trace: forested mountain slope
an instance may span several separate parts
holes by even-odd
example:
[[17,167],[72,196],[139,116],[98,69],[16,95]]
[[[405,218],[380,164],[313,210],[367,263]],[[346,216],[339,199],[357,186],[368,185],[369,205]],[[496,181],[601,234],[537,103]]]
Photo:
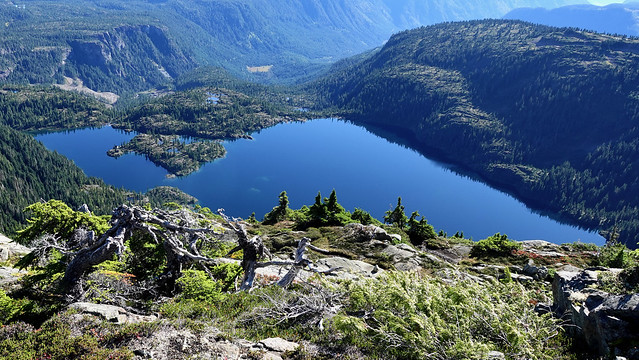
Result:
[[77,208],[84,203],[88,204],[90,209],[101,214],[108,214],[117,205],[127,200],[127,192],[106,185],[99,179],[89,178],[71,161],[59,154],[48,150],[31,136],[14,130],[0,123],[0,232],[9,233],[24,225],[28,214],[23,213],[24,207],[41,200],[58,199],[69,202],[72,207]]
[[113,92],[119,94],[156,87],[166,83],[172,78],[194,67],[195,63],[175,42],[169,34],[166,26],[160,24],[151,17],[139,13],[100,8],[89,2],[66,1],[62,2],[51,2],[29,1],[21,7],[5,3],[0,4],[0,23],[5,25],[0,37],[0,80],[6,83],[28,83],[35,84],[64,83],[64,77],[79,78],[92,90]]
[[0,3],[0,24],[5,24],[0,36],[0,80],[7,82],[62,83],[64,76],[82,79],[86,86],[97,91],[107,91],[119,94],[161,86],[198,65],[220,66],[249,79],[269,82],[278,81],[289,82],[313,76],[336,60],[380,45],[394,32],[411,27],[443,21],[502,16],[517,6],[558,6],[572,3],[576,0],[524,0],[490,0],[479,3],[469,0],[415,0],[401,1],[379,0],[338,1],[334,0],[273,1],[263,0],[164,0],[160,1],[134,0],[123,1],[71,0],[60,1],[24,0],[19,2],[4,1]]
[[565,6],[553,9],[535,8],[519,8],[511,11],[503,17],[506,19],[514,19],[526,21],[539,24],[563,27],[572,27],[606,33],[633,36],[639,35],[639,2],[628,2],[623,4],[613,4],[603,7],[592,5],[579,5]]
[[514,192],[531,205],[555,212],[584,226],[619,231],[622,239],[630,246],[637,246],[639,224],[639,40],[529,24],[516,21],[489,20],[441,24],[400,33],[392,37],[381,50],[358,64],[341,69],[311,86],[325,103],[343,109],[347,117],[358,123],[380,125],[396,129],[422,149],[436,150],[452,161],[472,170],[491,182]]

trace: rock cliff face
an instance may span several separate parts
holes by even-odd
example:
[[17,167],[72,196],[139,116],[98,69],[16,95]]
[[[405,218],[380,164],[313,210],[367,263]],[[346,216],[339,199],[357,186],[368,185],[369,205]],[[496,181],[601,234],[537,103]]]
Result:
[[166,29],[151,25],[118,27],[106,32],[97,34],[85,39],[69,40],[71,49],[66,66],[66,73],[80,78],[91,90],[120,92],[124,90],[141,90],[157,86],[194,67],[195,63],[190,56],[176,46],[174,42],[167,36]]
[[622,270],[600,268],[602,269],[589,269],[579,272],[558,271],[554,279],[553,289],[554,306],[558,314],[564,316],[573,325],[565,327],[577,341],[581,341],[591,349],[603,356],[618,355],[622,354],[631,359],[639,359],[639,349],[637,345],[639,341],[639,294],[613,295],[597,289],[599,279],[603,273],[617,273]]

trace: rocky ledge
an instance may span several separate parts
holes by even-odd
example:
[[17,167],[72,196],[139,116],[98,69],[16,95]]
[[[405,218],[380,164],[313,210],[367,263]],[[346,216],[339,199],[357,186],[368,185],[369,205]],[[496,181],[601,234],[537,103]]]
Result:
[[567,331],[575,340],[586,345],[593,351],[603,356],[614,356],[623,355],[632,360],[639,359],[639,306],[639,293],[617,295],[601,290],[605,278],[618,278],[622,271],[621,269],[591,268],[579,272],[561,271],[556,273],[553,283],[553,295],[554,301],[553,308],[557,314],[569,321],[570,325],[566,327]]

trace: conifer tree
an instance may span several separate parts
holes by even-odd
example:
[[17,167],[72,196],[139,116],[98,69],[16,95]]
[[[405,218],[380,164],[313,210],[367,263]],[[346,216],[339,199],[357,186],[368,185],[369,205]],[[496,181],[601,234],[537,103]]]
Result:
[[406,226],[408,219],[404,211],[405,207],[401,204],[401,197],[398,197],[397,206],[392,210],[387,211],[384,217],[384,222],[398,227],[402,229]]

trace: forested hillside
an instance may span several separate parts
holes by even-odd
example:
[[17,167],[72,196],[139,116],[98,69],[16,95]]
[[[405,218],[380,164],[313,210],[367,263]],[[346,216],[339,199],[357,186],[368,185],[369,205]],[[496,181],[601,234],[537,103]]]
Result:
[[564,217],[589,228],[619,231],[621,239],[631,246],[637,246],[639,227],[639,71],[639,40],[535,25],[514,21],[489,20],[442,24],[399,33],[391,38],[383,49],[358,64],[341,69],[311,86],[325,104],[342,108],[347,117],[358,123],[391,127],[410,139],[423,151],[435,151],[477,173],[492,183],[512,191],[535,207],[560,213]]
[[79,78],[92,90],[122,94],[166,85],[174,78],[199,65],[221,66],[244,78],[264,82],[295,82],[316,75],[334,61],[379,46],[394,32],[408,28],[443,21],[501,16],[518,6],[558,6],[572,3],[576,0],[555,0],[550,2],[538,0],[491,0],[478,3],[468,0],[445,1],[441,0],[407,1],[369,0],[347,2],[332,0],[277,1],[207,0],[126,1],[68,0],[62,1],[24,0],[19,2],[0,2],[0,24],[4,24],[0,37],[0,80],[12,83],[63,83],[64,77]]
[[6,233],[14,231],[25,224],[25,220],[29,215],[22,212],[26,206],[40,200],[59,199],[69,203],[74,209],[85,203],[96,213],[107,214],[117,205],[127,200],[127,192],[106,185],[100,180],[88,177],[72,162],[60,154],[48,151],[43,145],[30,136],[11,129],[4,125],[0,125],[0,190],[0,232]]
[[75,92],[64,91],[54,87],[11,85],[0,86],[0,123],[17,130],[56,130],[101,125],[110,122],[114,114],[105,106],[92,99]]

